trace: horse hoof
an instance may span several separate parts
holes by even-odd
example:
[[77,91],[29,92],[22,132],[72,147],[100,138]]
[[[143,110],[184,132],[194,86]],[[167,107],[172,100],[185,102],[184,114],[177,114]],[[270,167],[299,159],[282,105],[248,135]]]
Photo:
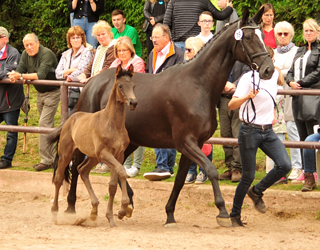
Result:
[[52,212],[53,220],[54,224],[57,224],[57,216],[58,212]]
[[75,209],[67,208],[64,212],[64,213],[75,214],[76,213]]
[[127,208],[126,215],[126,217],[131,218],[132,216],[133,211],[133,207],[132,204],[129,204]]
[[168,223],[163,226],[166,228],[178,229],[177,223]]
[[230,217],[226,218],[218,217],[216,217],[217,222],[220,226],[225,227],[232,227],[232,223]]
[[120,214],[120,211],[118,214],[118,219],[121,220],[123,219],[124,215]]
[[97,219],[97,214],[90,214],[90,218],[93,222],[94,221]]

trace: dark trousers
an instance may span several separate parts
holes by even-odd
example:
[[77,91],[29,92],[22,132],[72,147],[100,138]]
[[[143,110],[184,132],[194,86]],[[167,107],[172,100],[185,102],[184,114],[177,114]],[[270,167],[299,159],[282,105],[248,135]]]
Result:
[[[220,129],[221,137],[238,138],[238,135],[241,122],[239,119],[239,109],[231,110],[227,107],[230,100],[230,98],[221,96],[219,104],[219,111]],[[229,170],[232,171],[238,170],[238,171],[242,172],[241,160],[238,146],[227,145],[223,145],[223,149],[225,154],[225,163]]]
[[286,175],[291,169],[291,163],[285,147],[278,137],[274,132],[272,128],[263,130],[258,128],[255,128],[245,124],[241,124],[238,138],[242,167],[242,176],[235,193],[231,215],[232,216],[237,216],[241,214],[241,208],[246,194],[255,177],[256,165],[256,156],[258,148],[259,148],[275,162],[276,167],[271,170],[255,187],[255,192],[262,195],[264,191],[272,185],[278,180]]
[[149,30],[149,28],[146,32],[146,42],[148,54],[148,57],[153,48],[153,43],[150,39],[150,38],[152,35],[152,30]]
[[[9,162],[11,162],[15,153],[18,139],[18,133],[16,132],[8,132],[7,135],[7,142],[4,150],[4,154],[1,158],[1,160],[11,161]],[[16,110],[0,114],[0,123],[3,121],[5,121],[6,125],[18,125],[18,121],[20,112],[20,109],[19,109],[17,110]]]

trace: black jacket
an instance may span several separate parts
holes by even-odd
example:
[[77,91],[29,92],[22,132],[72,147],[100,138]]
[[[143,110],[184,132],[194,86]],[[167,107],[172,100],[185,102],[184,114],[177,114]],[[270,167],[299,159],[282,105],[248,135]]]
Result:
[[[184,53],[181,49],[174,45],[173,44],[171,41],[170,50],[165,60],[155,73],[159,73],[172,66],[178,63],[179,63],[183,62],[184,58]],[[154,48],[150,53],[148,58],[148,62],[147,67],[148,65],[147,72],[153,74],[153,68],[155,65],[156,59],[156,55],[154,54],[155,50]]]
[[[99,16],[101,15],[104,10],[104,0],[94,0],[94,1],[96,4],[96,11],[94,12],[92,11],[91,6],[89,1],[87,1],[88,5],[88,11],[87,15],[89,23],[90,22],[96,22],[99,20]],[[77,4],[76,9],[73,10],[72,7],[72,0],[69,0],[68,4],[68,8],[70,12],[74,12],[74,18],[76,19],[80,19],[83,15],[83,7],[86,2],[83,0],[78,0]]]
[[[304,77],[298,81],[297,82],[302,86],[300,87],[316,88],[320,88],[320,41],[316,41],[311,44],[311,53],[307,60],[305,72],[305,77]],[[308,43],[298,49],[293,61],[292,65],[286,76],[286,81],[288,84],[292,81],[294,81],[295,69],[294,64],[296,60],[300,60],[298,59],[305,54],[308,50]]]
[[[4,113],[20,109],[21,106],[24,100],[23,84],[6,84],[0,83],[0,113]],[[0,59],[0,79],[7,78],[7,73],[11,71],[16,69],[20,60],[20,54],[17,49],[13,48],[11,45],[7,44],[6,50]]]
[[[145,18],[145,21],[143,25],[143,30],[145,33],[148,29],[150,25],[150,16],[153,16],[154,18],[155,23],[161,23],[163,22],[165,13],[162,13],[164,14],[158,16],[154,16],[154,12],[155,4],[151,3],[150,4],[150,0],[146,0],[144,7],[143,14]],[[167,9],[168,2],[164,2],[165,9]]]

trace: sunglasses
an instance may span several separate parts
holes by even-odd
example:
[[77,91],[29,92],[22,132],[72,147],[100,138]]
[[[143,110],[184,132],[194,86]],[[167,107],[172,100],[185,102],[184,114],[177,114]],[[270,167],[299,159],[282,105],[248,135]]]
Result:
[[190,52],[194,49],[190,48],[186,48],[186,50],[188,53],[192,53]]
[[286,37],[290,34],[287,32],[280,32],[276,34],[281,37],[282,36]]

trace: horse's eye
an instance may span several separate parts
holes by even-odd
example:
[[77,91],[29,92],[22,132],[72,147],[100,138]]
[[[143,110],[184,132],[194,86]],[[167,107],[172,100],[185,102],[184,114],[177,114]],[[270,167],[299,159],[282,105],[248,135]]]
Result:
[[123,86],[121,85],[119,85],[119,89],[121,89],[122,91]]
[[250,40],[250,36],[248,35],[244,37],[245,39],[245,40],[249,41]]

